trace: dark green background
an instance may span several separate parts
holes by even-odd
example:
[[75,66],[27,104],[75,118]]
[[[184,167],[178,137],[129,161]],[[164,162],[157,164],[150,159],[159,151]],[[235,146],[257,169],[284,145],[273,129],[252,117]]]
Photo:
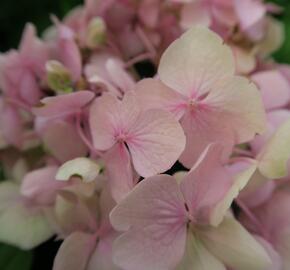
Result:
[[82,3],[82,0],[18,0],[14,1],[8,0],[0,0],[0,51],[4,51],[12,47],[17,47],[24,26],[26,22],[33,22],[41,33],[47,26],[51,24],[50,19],[50,14],[54,14],[61,18],[65,14],[72,8]]
[[[10,0],[0,0],[0,51],[3,52],[11,48],[16,48],[20,40],[21,34],[26,22],[33,22],[37,27],[40,34],[50,24],[50,14],[54,14],[61,18],[72,8],[77,5],[82,3],[82,0],[18,0],[14,1]],[[12,247],[0,244],[0,269],[3,270],[51,270],[53,258],[57,250],[59,243],[51,241],[43,245],[42,245],[32,252],[24,252]],[[284,7],[284,12],[276,18],[284,22],[286,35],[284,45],[274,56],[279,62],[290,63],[290,0],[274,0],[272,1]]]

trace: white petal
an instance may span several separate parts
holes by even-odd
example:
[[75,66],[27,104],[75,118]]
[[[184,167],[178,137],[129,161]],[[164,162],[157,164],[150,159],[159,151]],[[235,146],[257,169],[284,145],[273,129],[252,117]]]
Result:
[[66,162],[60,167],[56,175],[56,179],[59,180],[65,181],[71,179],[69,178],[76,175],[81,177],[84,182],[89,182],[94,181],[99,174],[100,170],[100,165],[98,164],[94,161],[90,159],[81,157]]

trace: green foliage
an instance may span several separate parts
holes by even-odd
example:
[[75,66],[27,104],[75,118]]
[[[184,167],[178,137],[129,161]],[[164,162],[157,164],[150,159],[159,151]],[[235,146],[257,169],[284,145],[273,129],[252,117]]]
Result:
[[33,253],[30,251],[23,251],[11,246],[0,244],[0,269],[3,270],[27,270],[31,269],[33,257]]
[[275,53],[274,56],[277,61],[283,63],[289,63],[290,65],[290,1],[288,0],[273,0],[270,2],[273,2],[277,4],[283,8],[283,11],[281,15],[277,16],[278,19],[284,24],[285,32],[285,40],[283,45],[278,52]]
[[54,14],[59,17],[62,18],[69,10],[83,2],[82,0],[16,0],[18,1],[0,0],[0,34],[1,38],[0,43],[0,51],[6,51],[12,47],[16,48],[19,42],[20,37],[26,22],[33,22],[41,33],[50,23],[50,14]]

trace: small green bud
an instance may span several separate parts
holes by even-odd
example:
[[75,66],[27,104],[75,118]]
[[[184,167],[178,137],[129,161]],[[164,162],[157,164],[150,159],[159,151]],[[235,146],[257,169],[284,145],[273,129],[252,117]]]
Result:
[[53,90],[59,93],[60,92],[68,93],[73,91],[71,75],[69,71],[63,64],[59,62],[54,60],[51,60],[46,63],[47,78],[48,86]]
[[87,30],[86,41],[86,46],[87,44],[88,48],[93,49],[100,46],[104,44],[106,40],[106,25],[104,21],[101,17],[94,17],[90,22]]

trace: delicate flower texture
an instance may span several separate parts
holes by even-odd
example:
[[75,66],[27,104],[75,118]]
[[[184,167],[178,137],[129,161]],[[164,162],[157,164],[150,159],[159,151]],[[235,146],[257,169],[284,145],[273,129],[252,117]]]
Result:
[[[34,25],[26,24],[19,47],[0,55],[0,241],[24,249],[32,249],[50,239],[63,240],[53,262],[53,270],[289,270],[290,265],[290,66],[279,64],[270,56],[283,44],[285,33],[279,14],[284,9],[264,0],[84,0],[84,4],[75,8],[61,20],[52,15],[52,25],[38,39]],[[6,268],[1,259],[0,268]]]
[[262,39],[265,32],[264,30],[266,26],[266,19],[265,15],[267,10],[265,5],[262,1],[258,0],[244,0],[246,1],[233,0],[236,12],[240,22],[241,29],[253,40],[258,40]]
[[69,28],[59,23],[57,23],[58,33],[58,39],[59,57],[65,66],[69,69],[74,80],[76,81],[80,79],[82,66],[81,60],[81,56],[80,51],[75,41],[75,39],[73,31]]
[[271,70],[269,71],[265,71],[256,73],[250,78],[255,82],[259,88],[261,92],[262,98],[264,105],[267,110],[282,108],[289,104],[290,98],[290,86],[285,77],[278,71]]
[[261,225],[264,231],[261,232],[260,228],[249,219],[243,215],[241,218],[242,222],[252,231],[259,234],[262,234],[265,240],[272,244],[277,253],[277,260],[281,262],[280,268],[272,268],[279,270],[285,270],[289,269],[290,264],[289,257],[290,246],[289,245],[290,229],[289,208],[290,197],[289,196],[289,190],[284,190],[282,189],[275,192],[271,198],[264,204],[254,209],[253,212]]
[[47,166],[47,167],[27,173],[23,179],[20,191],[22,195],[36,202],[40,205],[46,205],[48,206],[54,203],[57,195],[57,191],[58,191],[68,185],[66,183],[62,183],[55,180],[55,176],[57,171],[57,166]]
[[149,80],[141,81],[137,87],[137,90],[144,107],[150,108],[155,107],[162,108],[174,113],[181,122],[187,138],[186,147],[180,159],[186,167],[190,167],[209,142],[220,141],[226,145],[246,142],[252,139],[256,133],[264,132],[265,125],[265,115],[257,88],[244,78],[234,75],[234,61],[231,51],[217,35],[202,27],[197,27],[191,29],[169,47],[162,56],[158,70],[160,81]]
[[124,64],[121,60],[116,57],[112,57],[112,55],[106,54],[99,54],[92,57],[91,61],[85,68],[85,73],[88,81],[94,85],[99,86],[104,89],[117,96],[120,97],[126,92],[134,89],[135,83],[133,79],[130,74],[125,71]]
[[53,236],[54,231],[50,224],[46,215],[45,209],[40,207],[28,197],[21,195],[19,188],[19,185],[11,181],[6,181],[0,184],[0,201],[1,205],[0,210],[0,224],[1,228],[0,233],[0,241],[13,245],[15,245],[23,249],[31,249]]
[[48,58],[48,50],[44,43],[39,40],[35,37],[36,33],[35,27],[29,23],[25,29],[18,52],[18,51],[13,50],[4,55],[2,60],[0,82],[1,87],[7,96],[17,100],[21,100],[30,105],[36,104],[42,94],[41,95],[40,87],[37,80],[43,78],[45,67],[45,63]]
[[255,159],[244,160],[244,164],[242,165],[243,162],[237,163],[234,166],[247,166],[251,169],[256,170],[256,171],[246,187],[242,192],[240,198],[248,205],[255,206],[263,203],[270,198],[277,184],[270,180],[285,178],[289,176],[288,163],[290,156],[289,146],[290,130],[290,122],[288,114],[288,120],[281,124],[273,134],[267,140],[258,153],[256,153]]
[[[111,221],[115,229],[126,232],[117,239],[114,248],[114,261],[124,269],[154,269],[158,270],[173,269],[180,263],[179,269],[210,269],[214,270],[225,269],[224,264],[238,270],[246,269],[261,270],[265,268],[269,262],[265,251],[231,216],[222,221],[230,203],[225,207],[219,207],[227,200],[231,202],[237,194],[233,190],[233,186],[241,186],[241,179],[237,182],[227,169],[222,167],[220,163],[220,147],[212,145],[202,154],[200,159],[179,184],[172,176],[166,175],[154,176],[144,180],[122,201],[111,211]],[[248,179],[244,178],[242,182],[246,183]],[[211,224],[216,226],[207,226]]]
[[[103,151],[107,150],[114,151],[118,146],[123,153],[122,156],[127,154],[129,149],[135,169],[142,176],[147,177],[168,170],[177,160],[184,149],[185,139],[183,131],[179,124],[170,113],[160,110],[154,110],[142,111],[135,96],[134,92],[127,92],[122,101],[109,94],[105,94],[101,97],[95,100],[90,109],[90,124],[93,142],[95,148]],[[125,161],[123,157],[119,160]],[[126,160],[130,162],[129,156]],[[107,163],[110,164],[110,157]]]
[[73,93],[60,95],[53,97],[48,97],[41,100],[42,106],[33,108],[33,112],[38,116],[50,118],[53,117],[65,116],[73,114],[80,111],[80,109],[89,103],[93,99],[94,95],[91,91],[80,91]]
[[94,181],[99,174],[100,168],[100,167],[97,163],[92,160],[85,158],[76,158],[65,163],[60,167],[56,175],[56,179],[58,180],[65,181],[71,179],[69,178],[76,175],[82,178],[84,182],[89,182]]
[[[69,225],[70,233],[61,246],[55,259],[54,263],[53,270],[64,270],[68,269],[77,270],[92,270],[96,269],[103,270],[118,270],[119,268],[113,264],[111,255],[112,249],[112,243],[117,235],[112,229],[108,220],[108,213],[114,205],[114,203],[107,190],[104,186],[100,198],[96,198],[94,194],[89,197],[95,203],[88,206],[79,196],[77,199],[71,200],[66,196],[58,198],[56,209],[56,216],[62,219],[61,223],[67,230]],[[97,207],[101,207],[98,211]]]

